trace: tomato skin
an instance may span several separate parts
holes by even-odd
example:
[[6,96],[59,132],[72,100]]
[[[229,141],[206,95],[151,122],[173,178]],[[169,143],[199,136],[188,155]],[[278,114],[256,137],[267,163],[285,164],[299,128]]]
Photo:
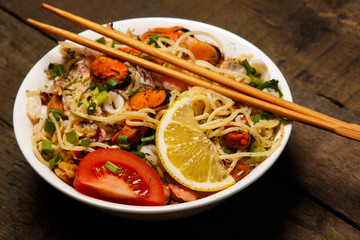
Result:
[[[163,186],[162,182],[153,168],[147,164],[144,160],[137,156],[124,150],[108,148],[109,149],[99,149],[86,155],[81,161],[78,168],[73,184],[76,190],[86,195],[104,200],[118,203],[134,205],[157,206],[164,205],[165,200]],[[123,169],[121,173],[115,174],[104,167],[107,160]]]

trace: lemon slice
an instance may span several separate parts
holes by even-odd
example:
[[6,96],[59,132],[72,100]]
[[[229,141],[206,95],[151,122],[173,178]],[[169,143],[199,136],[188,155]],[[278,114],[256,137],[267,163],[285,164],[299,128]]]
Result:
[[219,158],[217,151],[212,143],[201,130],[198,123],[195,119],[191,104],[191,97],[183,97],[173,103],[161,119],[156,132],[156,143],[159,156],[164,167],[170,175],[180,183],[189,188],[200,191],[217,191],[226,188],[235,183],[234,179],[230,175]]

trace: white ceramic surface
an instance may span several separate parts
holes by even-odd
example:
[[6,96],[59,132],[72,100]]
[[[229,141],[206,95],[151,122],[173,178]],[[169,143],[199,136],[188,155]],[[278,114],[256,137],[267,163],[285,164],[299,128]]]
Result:
[[[44,72],[50,62],[61,62],[61,57],[59,50],[59,45],[50,51],[38,61],[27,75],[20,87],[16,97],[13,113],[13,122],[16,139],[21,150],[26,159],[33,169],[46,181],[54,187],[65,194],[75,199],[98,209],[114,215],[132,219],[145,220],[156,220],[171,219],[183,217],[198,213],[220,203],[250,185],[266,172],[271,167],[281,154],[290,136],[292,125],[288,124],[285,128],[285,135],[282,145],[267,159],[259,166],[252,171],[248,176],[229,188],[205,198],[191,202],[158,207],[134,206],[113,203],[104,201],[90,197],[81,194],[58,178],[53,172],[38,161],[33,152],[31,142],[31,123],[26,114],[25,108],[27,99],[26,90],[35,90],[42,86],[46,79]],[[236,57],[242,53],[247,53],[254,54],[256,58],[262,59],[266,64],[270,73],[270,77],[278,80],[285,99],[292,101],[290,90],[283,75],[274,63],[260,50],[255,46],[244,39],[232,33],[217,27],[207,24],[194,21],[174,18],[140,18],[125,20],[114,22],[114,29],[126,32],[129,28],[133,30],[135,34],[140,34],[153,27],[167,27],[179,25],[194,31],[202,31],[210,33],[218,37],[222,42],[224,47],[225,57]],[[80,34],[91,39],[97,39],[100,35],[90,31],[86,31]],[[211,42],[209,39],[204,39]]]

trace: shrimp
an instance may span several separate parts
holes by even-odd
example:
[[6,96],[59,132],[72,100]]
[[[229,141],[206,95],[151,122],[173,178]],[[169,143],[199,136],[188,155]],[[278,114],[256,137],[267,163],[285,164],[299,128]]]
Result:
[[35,94],[29,96],[27,101],[26,110],[27,113],[30,118],[31,119],[35,121],[39,119],[40,118],[41,108],[42,104],[40,94]]

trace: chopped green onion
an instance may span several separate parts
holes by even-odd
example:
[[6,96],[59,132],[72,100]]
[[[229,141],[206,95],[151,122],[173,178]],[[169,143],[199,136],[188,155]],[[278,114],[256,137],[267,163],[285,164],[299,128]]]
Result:
[[49,113],[53,113],[54,116],[57,121],[61,120],[60,119],[60,117],[62,118],[64,114],[64,110],[54,109],[55,108],[50,108],[49,111]]
[[128,144],[118,144],[118,146],[122,149],[130,150],[128,149],[130,149],[130,145]]
[[105,91],[103,90],[106,90],[105,86],[101,83],[100,83],[97,85],[99,92]]
[[139,92],[141,90],[139,89],[136,90],[128,94],[128,98],[129,98],[133,95]]
[[107,161],[104,166],[106,168],[112,172],[112,173],[117,174],[121,173],[122,171],[122,169],[113,163],[109,161]]
[[100,92],[98,87],[97,87],[93,90],[92,94],[93,96],[97,96]]
[[228,154],[232,154],[237,152],[237,150],[232,148],[226,148],[225,150],[224,148],[224,153]]
[[97,87],[97,84],[95,82],[91,82],[90,85],[90,89],[93,90]]
[[285,118],[278,118],[279,120],[285,122],[286,123],[290,123],[290,120],[289,120]]
[[109,97],[108,92],[107,94],[107,90],[106,92],[105,90],[101,92],[96,96],[95,101],[96,104],[100,104],[101,103]]
[[49,165],[52,170],[59,162],[60,164],[61,159],[62,158],[58,155],[49,160]]
[[109,90],[110,90],[116,87],[116,85],[120,84],[119,83],[116,79],[112,78],[110,78],[110,80],[109,78],[105,84],[106,88]]
[[106,39],[103,37],[97,39],[94,41],[101,43],[102,44],[106,44]]
[[89,145],[91,141],[89,138],[85,138],[81,140],[80,144],[83,146]]
[[119,135],[117,140],[118,142],[118,144],[128,144],[128,136],[123,135]]
[[112,41],[111,47],[113,47],[114,49],[115,45],[121,45],[121,43],[117,41],[113,40]]
[[88,116],[89,115],[93,115],[95,113],[96,109],[96,104],[97,103],[94,102],[90,103],[87,109]]
[[74,131],[69,131],[71,132],[66,132],[66,135],[67,141],[71,143],[75,143],[79,141],[79,139],[77,133]]
[[149,41],[146,43],[149,45],[155,44],[155,47],[159,47],[157,43],[157,40],[161,37],[166,38],[170,38],[167,36],[160,36],[159,34],[156,34],[152,35],[150,38],[149,36]]
[[64,65],[60,64],[59,64],[55,67],[57,68],[57,72],[58,76],[60,76],[65,73],[66,73],[66,71]]
[[44,131],[52,135],[55,131],[56,129],[54,124],[51,120],[47,119],[45,120]]
[[[90,105],[89,101],[85,98],[83,98],[80,103],[85,104],[87,107]],[[80,104],[80,105],[81,105],[82,104]]]
[[143,137],[141,138],[141,142],[144,144],[150,144],[155,142],[155,134],[147,137]]
[[145,153],[139,151],[135,151],[133,150],[129,152],[143,159],[147,158],[146,157]]
[[[254,147],[253,147],[250,149],[252,153],[253,152],[264,152],[267,150],[264,147],[260,146],[256,146]],[[266,156],[255,156],[251,158],[256,162],[261,162],[266,159]]]
[[44,139],[42,142],[42,151],[48,154],[52,154],[54,153],[54,149],[52,147],[52,143],[53,145],[52,141],[48,140],[49,139]]
[[263,111],[265,112],[263,112],[260,114],[261,118],[262,119],[269,120],[274,118],[274,114],[269,112]]
[[250,116],[250,117],[253,122],[257,122],[261,120],[261,116],[258,114],[259,115],[254,115]]
[[54,79],[58,76],[55,69],[52,69],[49,71],[52,79]]

